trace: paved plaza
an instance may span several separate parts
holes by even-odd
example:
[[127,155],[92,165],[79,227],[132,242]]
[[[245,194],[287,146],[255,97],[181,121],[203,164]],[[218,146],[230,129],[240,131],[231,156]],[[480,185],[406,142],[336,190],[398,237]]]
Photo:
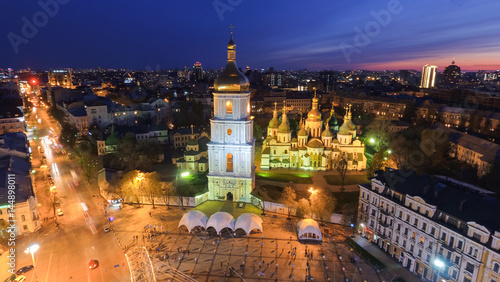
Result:
[[[240,230],[235,233],[224,230],[221,237],[213,230],[197,230],[190,234],[185,227],[177,228],[178,223],[184,213],[190,210],[177,207],[167,208],[163,206],[152,209],[149,205],[139,208],[127,205],[121,210],[108,210],[108,215],[115,218],[111,224],[115,237],[126,250],[143,245],[149,250],[159,281],[185,281],[189,279],[196,281],[255,281],[259,280],[282,281],[303,281],[307,278],[317,281],[376,281],[383,281],[373,267],[350,251],[349,247],[342,242],[346,236],[352,235],[352,231],[338,225],[328,224],[323,228],[323,243],[308,242],[298,242],[296,236],[296,227],[298,219],[287,220],[285,216],[269,214],[262,216],[264,233],[253,233],[247,236]],[[243,213],[252,212],[260,215],[260,210],[248,204],[243,208],[239,208],[233,202],[207,202],[194,209],[205,212],[208,217],[218,211],[228,211],[236,218]]]

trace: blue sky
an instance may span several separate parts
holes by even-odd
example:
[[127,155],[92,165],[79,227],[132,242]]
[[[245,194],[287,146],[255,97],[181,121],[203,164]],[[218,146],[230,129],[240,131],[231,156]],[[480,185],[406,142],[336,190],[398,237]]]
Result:
[[[156,0],[131,1],[59,0],[59,10],[47,19],[30,38],[23,36],[23,17],[33,24],[33,15],[39,15],[38,21],[43,21],[43,10],[39,3],[47,3],[58,0],[25,1],[0,0],[0,17],[2,21],[0,28],[0,67],[45,69],[58,67],[89,68],[93,67],[145,69],[182,68],[200,60],[204,67],[219,68],[225,65],[225,46],[229,37],[229,24],[235,24],[234,36],[237,47],[237,60],[240,67],[290,69],[385,69],[421,68],[424,64],[437,64],[440,71],[454,59],[464,69],[500,69],[500,2],[481,0],[424,0],[420,1],[404,0],[313,1],[209,0],[178,1]],[[366,35],[367,26],[372,32],[367,43],[355,45],[356,29],[361,30]],[[380,25],[374,17],[374,13],[390,14],[391,18]],[[357,50],[346,58],[345,50],[354,50],[341,46],[351,46]]]

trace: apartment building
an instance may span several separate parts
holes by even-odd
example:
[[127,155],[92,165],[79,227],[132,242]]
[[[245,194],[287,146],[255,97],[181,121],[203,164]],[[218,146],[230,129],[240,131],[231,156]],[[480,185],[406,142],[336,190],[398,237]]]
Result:
[[359,227],[358,232],[364,236],[424,281],[458,281],[462,282],[481,281],[500,281],[500,221],[497,216],[500,212],[500,201],[491,196],[491,192],[465,183],[436,176],[420,175],[410,172],[386,169],[385,173],[381,170],[369,183],[360,185],[360,195],[358,219]]

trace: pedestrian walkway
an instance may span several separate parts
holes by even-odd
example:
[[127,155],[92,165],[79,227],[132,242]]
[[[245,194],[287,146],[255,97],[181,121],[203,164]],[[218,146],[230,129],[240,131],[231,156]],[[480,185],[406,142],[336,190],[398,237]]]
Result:
[[358,235],[356,235],[353,239],[356,243],[376,258],[387,267],[382,271],[389,273],[390,280],[385,282],[389,282],[398,277],[400,277],[408,282],[413,281],[421,281],[417,277],[412,274],[409,270],[403,267],[396,261],[392,259],[389,255],[384,252],[376,245],[371,243],[366,239]]

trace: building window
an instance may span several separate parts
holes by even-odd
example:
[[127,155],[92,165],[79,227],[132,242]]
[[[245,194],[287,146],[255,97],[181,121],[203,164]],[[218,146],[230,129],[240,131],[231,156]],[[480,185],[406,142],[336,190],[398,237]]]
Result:
[[499,273],[500,267],[500,265],[498,263],[494,263],[493,270],[494,272]]
[[25,231],[29,230],[28,229],[27,225],[23,225],[23,230]]
[[230,153],[227,154],[226,171],[228,172],[232,172],[233,170],[233,155]]
[[22,215],[21,218],[22,222],[25,222],[26,220],[25,215]]
[[472,263],[467,262],[465,270],[471,273],[475,272],[474,271],[474,265],[470,264]]
[[226,104],[226,113],[228,114],[232,114],[232,108],[233,110],[232,106],[232,102],[231,101],[227,101]]

